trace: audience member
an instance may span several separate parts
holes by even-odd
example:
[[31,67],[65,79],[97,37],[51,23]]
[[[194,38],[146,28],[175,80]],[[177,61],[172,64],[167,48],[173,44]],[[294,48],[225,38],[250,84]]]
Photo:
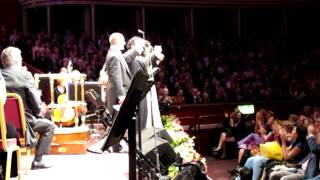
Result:
[[1,56],[1,61],[4,68],[2,70],[2,74],[4,78],[6,86],[6,91],[19,94],[23,101],[24,105],[27,123],[29,123],[35,132],[39,133],[40,137],[36,147],[35,155],[34,159],[32,163],[32,169],[40,169],[47,168],[51,167],[42,160],[43,155],[49,153],[51,143],[55,127],[54,123],[48,120],[43,118],[45,109],[41,104],[40,96],[35,86],[34,81],[32,74],[28,71],[23,69],[22,65],[22,61],[21,52],[18,48],[9,46],[2,51]]

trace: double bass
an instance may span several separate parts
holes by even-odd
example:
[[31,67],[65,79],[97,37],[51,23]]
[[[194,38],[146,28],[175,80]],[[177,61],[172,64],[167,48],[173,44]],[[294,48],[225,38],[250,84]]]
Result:
[[[72,125],[78,122],[78,115],[85,112],[85,108],[83,103],[80,101],[69,101],[66,91],[67,82],[66,79],[68,78],[58,78],[60,79],[56,79],[56,86],[54,89],[54,104],[52,104],[52,108],[53,110],[51,119],[57,124],[61,126],[67,127]],[[67,74],[63,72],[60,73],[67,77],[71,74]]]

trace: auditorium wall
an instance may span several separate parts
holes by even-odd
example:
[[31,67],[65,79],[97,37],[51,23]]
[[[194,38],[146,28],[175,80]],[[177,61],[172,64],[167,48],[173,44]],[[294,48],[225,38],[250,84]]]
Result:
[[19,17],[20,17],[18,1],[16,0],[1,0],[0,13],[0,25],[6,25],[7,30],[11,31],[9,30],[20,28],[19,21]]

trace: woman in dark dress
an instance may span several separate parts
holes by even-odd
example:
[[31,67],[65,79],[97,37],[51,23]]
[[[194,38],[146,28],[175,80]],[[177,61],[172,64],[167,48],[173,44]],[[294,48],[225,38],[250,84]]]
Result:
[[230,114],[230,116],[226,112],[225,116],[225,120],[223,122],[223,132],[220,134],[219,143],[217,147],[213,149],[213,153],[216,155],[221,155],[220,158],[222,158],[222,159],[226,157],[226,150],[225,143],[228,142],[236,142],[237,139],[241,139],[238,137],[236,137],[241,135],[243,130],[244,130],[243,124],[241,120],[241,114],[239,111],[235,111]]

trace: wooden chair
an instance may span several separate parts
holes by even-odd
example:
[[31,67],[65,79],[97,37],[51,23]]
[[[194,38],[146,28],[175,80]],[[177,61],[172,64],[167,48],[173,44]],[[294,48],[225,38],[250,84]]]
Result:
[[[4,106],[4,111],[6,120],[11,122],[16,128],[19,134],[20,139],[21,149],[22,152],[26,152],[27,156],[28,157],[29,157],[31,153],[31,149],[27,147],[25,143],[26,125],[26,121],[23,103],[22,99],[18,94],[14,93],[7,93],[7,98],[6,102]],[[27,159],[26,162],[27,164],[25,170],[26,170],[26,174],[28,174],[28,169],[29,165]]]
[[[21,155],[20,148],[17,144],[17,140],[14,138],[7,139],[6,137],[7,131],[6,124],[6,120],[4,114],[4,109],[2,105],[0,107],[0,125],[1,135],[0,146],[0,150],[6,152],[7,154],[6,167],[5,176],[5,180],[9,180],[10,178],[11,172],[12,158],[13,152],[16,152],[17,158],[17,167],[18,179],[20,180],[21,178],[20,169],[20,165]],[[2,100],[0,97],[0,104],[2,104]]]

